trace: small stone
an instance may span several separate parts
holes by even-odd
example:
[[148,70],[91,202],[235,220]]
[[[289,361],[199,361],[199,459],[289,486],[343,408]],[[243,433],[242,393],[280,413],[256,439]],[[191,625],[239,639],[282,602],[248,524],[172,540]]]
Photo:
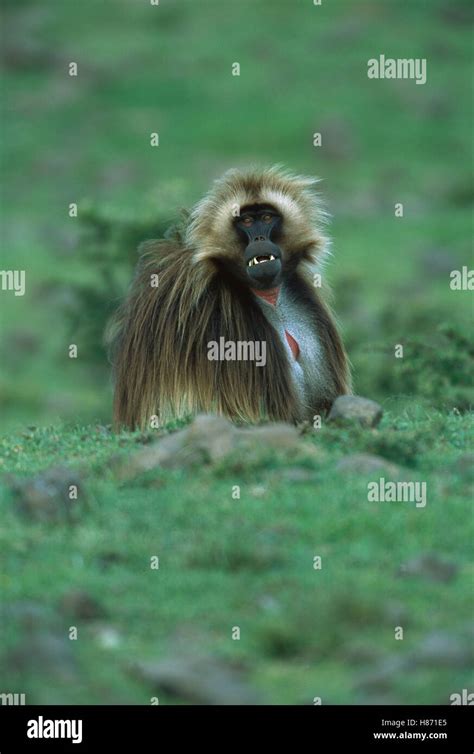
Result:
[[344,424],[352,424],[357,423],[366,427],[376,427],[382,418],[383,410],[379,404],[372,400],[357,396],[344,395],[337,397],[332,406],[327,420],[329,423]]

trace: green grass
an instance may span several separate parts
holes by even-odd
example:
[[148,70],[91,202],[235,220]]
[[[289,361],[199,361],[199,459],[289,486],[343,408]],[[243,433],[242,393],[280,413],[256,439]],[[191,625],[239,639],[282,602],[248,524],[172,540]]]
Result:
[[[443,631],[461,642],[472,611],[465,597],[472,584],[471,545],[473,532],[470,500],[473,473],[460,462],[473,440],[470,416],[434,414],[414,407],[397,414],[389,413],[378,430],[323,428],[304,437],[320,451],[313,460],[257,459],[250,469],[226,466],[154,471],[120,485],[110,459],[126,459],[150,438],[134,434],[114,435],[93,427],[61,427],[31,430],[2,442],[3,469],[23,476],[50,467],[51,461],[81,470],[87,502],[74,525],[34,523],[21,517],[7,485],[3,490],[3,523],[0,532],[3,560],[2,593],[6,609],[25,602],[48,606],[51,612],[35,630],[64,636],[71,624],[79,628],[79,641],[70,643],[76,663],[73,683],[65,683],[54,667],[47,681],[34,664],[26,670],[7,666],[3,674],[4,687],[27,689],[30,701],[149,703],[152,691],[130,675],[129,665],[136,660],[154,660],[181,652],[215,656],[243,667],[248,681],[268,703],[312,703],[313,696],[321,696],[324,703],[376,703],[380,692],[364,686],[363,680],[386,656],[404,658],[416,652],[432,631]],[[410,450],[408,478],[426,480],[428,503],[422,510],[409,503],[368,503],[366,476],[358,474],[343,475],[336,470],[337,459],[351,452],[372,450],[393,461],[407,437]],[[448,703],[449,694],[471,682],[469,669],[433,664],[420,670],[410,666],[392,674],[383,693],[398,703]],[[101,648],[95,621],[67,616],[60,600],[75,589],[84,591],[97,600],[105,615],[99,622],[115,629],[120,638],[117,648]],[[456,578],[447,584],[416,576],[401,578],[396,574],[402,563],[428,551],[458,566]],[[27,653],[32,639],[17,617],[7,624],[4,658],[12,648]],[[297,466],[305,469],[311,480],[289,481],[286,475]],[[233,625],[241,628],[240,642],[230,639]],[[160,570],[149,569],[152,555],[160,557]],[[403,642],[393,638],[396,625],[404,628]],[[313,570],[313,556],[322,556],[322,570]],[[232,499],[233,485],[240,485],[240,499]],[[161,703],[177,699],[160,693]]]

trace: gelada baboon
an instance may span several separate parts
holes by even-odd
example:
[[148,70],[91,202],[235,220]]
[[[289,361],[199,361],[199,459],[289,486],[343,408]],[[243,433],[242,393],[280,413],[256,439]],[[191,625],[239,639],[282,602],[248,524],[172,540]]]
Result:
[[163,421],[200,412],[216,412],[234,420],[257,421],[264,419],[297,422],[327,411],[336,396],[350,392],[350,376],[346,355],[331,312],[324,300],[318,274],[327,244],[321,229],[323,214],[314,191],[315,180],[274,169],[226,172],[192,211],[169,239],[148,241],[141,248],[141,257],[129,294],[116,316],[110,332],[116,383],[114,409],[115,426],[146,427],[153,418]]

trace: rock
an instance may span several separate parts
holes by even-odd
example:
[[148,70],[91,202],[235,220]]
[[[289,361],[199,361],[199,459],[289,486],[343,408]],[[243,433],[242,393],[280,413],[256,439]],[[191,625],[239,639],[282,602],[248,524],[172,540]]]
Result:
[[344,395],[337,397],[332,406],[327,420],[329,423],[344,424],[352,424],[357,423],[366,427],[376,427],[382,418],[383,411],[382,407],[374,401],[357,396]]
[[157,693],[161,691],[183,701],[194,704],[213,705],[250,705],[259,703],[257,694],[242,680],[242,674],[230,665],[214,658],[196,658],[179,656],[154,663],[150,662],[141,662],[132,666],[131,671],[138,678],[151,686]]
[[198,450],[208,462],[216,462],[220,460],[231,453],[237,444],[237,437],[240,430],[223,417],[211,415],[198,415],[194,421],[187,430],[187,445]]
[[339,460],[336,465],[336,470],[343,473],[365,475],[380,474],[392,478],[400,478],[403,474],[402,468],[382,457],[364,453],[355,453],[344,457]]
[[193,424],[185,428],[158,440],[138,452],[119,469],[119,476],[127,478],[150,470],[158,467],[168,468],[181,467],[188,467],[193,465],[209,463],[217,460],[231,452],[234,445],[236,428],[232,424],[222,417],[204,415],[197,417]]
[[398,576],[409,577],[419,577],[428,579],[434,581],[447,583],[454,579],[458,571],[458,566],[440,558],[435,553],[424,553],[402,564],[397,573]]
[[129,478],[157,467],[168,468],[218,463],[227,458],[231,460],[238,457],[240,463],[252,460],[256,454],[265,451],[278,451],[288,453],[304,450],[308,456],[315,452],[301,437],[296,427],[280,423],[250,428],[238,428],[225,418],[211,415],[199,415],[191,425],[177,432],[160,439],[140,451],[118,467],[117,472],[121,478]]
[[38,521],[66,521],[71,522],[76,519],[80,506],[86,499],[82,481],[77,472],[65,467],[53,467],[30,478],[8,476],[6,480],[12,490],[15,502],[19,511],[31,519]]
[[301,446],[300,434],[295,426],[283,423],[274,423],[270,425],[259,426],[249,429],[238,429],[238,440],[244,444],[259,445],[262,443],[267,447],[276,450],[286,450]]

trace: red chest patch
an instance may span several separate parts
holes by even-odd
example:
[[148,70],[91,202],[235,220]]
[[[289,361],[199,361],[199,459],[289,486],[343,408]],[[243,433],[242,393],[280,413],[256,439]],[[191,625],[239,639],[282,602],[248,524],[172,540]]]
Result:
[[[252,292],[273,306],[276,306],[279,293],[279,287],[278,287],[264,291],[252,289]],[[299,344],[291,334],[285,329],[285,335],[289,346],[292,352],[294,359],[297,360],[299,356],[300,352]]]
[[292,336],[289,332],[285,330],[285,335],[288,343],[293,355],[294,359],[297,360],[299,356],[300,352],[299,344],[298,343]]

